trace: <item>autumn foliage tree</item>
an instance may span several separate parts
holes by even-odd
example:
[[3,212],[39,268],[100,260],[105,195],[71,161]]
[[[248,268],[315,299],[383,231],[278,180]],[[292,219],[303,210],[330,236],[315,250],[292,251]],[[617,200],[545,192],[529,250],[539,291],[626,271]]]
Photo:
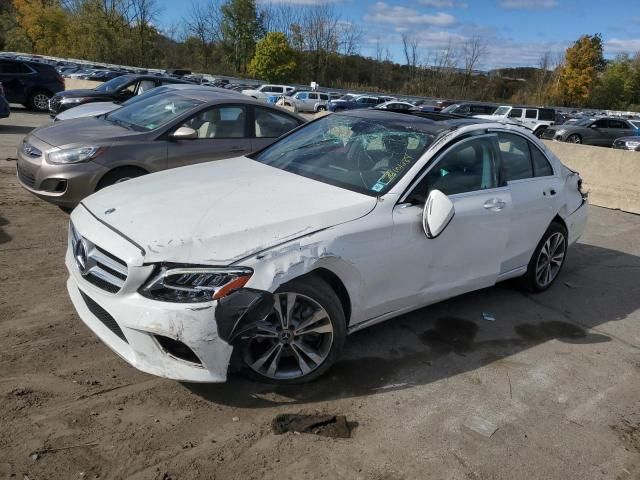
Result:
[[295,53],[290,46],[284,33],[280,32],[270,32],[256,45],[255,54],[250,63],[248,68],[249,74],[257,78],[263,78],[270,82],[280,82],[289,81],[296,69]]
[[598,72],[602,71],[605,65],[602,40],[599,34],[593,35],[583,35],[571,46],[566,51],[564,64],[560,69],[555,96],[563,105],[582,106],[587,104],[597,80]]

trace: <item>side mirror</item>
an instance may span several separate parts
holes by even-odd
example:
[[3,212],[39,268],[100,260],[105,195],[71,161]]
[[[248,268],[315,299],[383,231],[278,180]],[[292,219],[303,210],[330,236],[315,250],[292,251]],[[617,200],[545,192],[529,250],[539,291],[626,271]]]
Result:
[[441,234],[452,220],[455,214],[455,208],[453,203],[445,194],[438,190],[432,190],[427,198],[423,212],[423,228],[425,233],[428,238],[435,238]]
[[168,138],[175,140],[190,140],[198,138],[198,132],[195,130],[189,127],[182,126],[172,133]]
[[590,127],[590,128],[594,129],[598,129],[599,127],[594,123],[595,124],[591,124]]

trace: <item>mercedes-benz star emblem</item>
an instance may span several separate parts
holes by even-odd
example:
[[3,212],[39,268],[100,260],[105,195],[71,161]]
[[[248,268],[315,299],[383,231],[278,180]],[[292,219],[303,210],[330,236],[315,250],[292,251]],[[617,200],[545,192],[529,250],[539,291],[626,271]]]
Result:
[[83,276],[89,272],[90,268],[88,257],[87,247],[83,239],[79,239],[77,243],[75,249],[74,254],[77,266]]

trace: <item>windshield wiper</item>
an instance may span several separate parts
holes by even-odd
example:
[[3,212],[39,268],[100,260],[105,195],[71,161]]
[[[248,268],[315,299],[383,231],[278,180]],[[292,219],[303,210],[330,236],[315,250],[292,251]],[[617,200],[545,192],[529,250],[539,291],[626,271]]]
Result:
[[105,119],[110,122],[114,124],[122,127],[129,130],[133,130],[132,126],[128,123],[121,120],[109,118],[108,116],[105,116]]

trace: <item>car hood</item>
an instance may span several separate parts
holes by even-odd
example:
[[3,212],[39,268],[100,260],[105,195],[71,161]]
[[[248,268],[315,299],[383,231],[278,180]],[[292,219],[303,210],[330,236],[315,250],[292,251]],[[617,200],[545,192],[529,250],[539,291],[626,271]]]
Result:
[[473,115],[473,118],[487,119],[488,120],[498,121],[507,119],[507,117],[502,115]]
[[62,122],[56,122],[52,125],[43,127],[33,130],[31,134],[43,141],[53,146],[58,147],[77,144],[87,144],[99,142],[103,143],[112,141],[121,140],[127,137],[141,134],[141,132],[133,131],[98,118],[86,118],[80,118],[72,119]]
[[58,93],[57,95],[61,97],[109,97],[109,94],[102,92],[97,91],[93,89],[74,89],[70,90],[66,90]]
[[244,157],[238,157],[164,171],[118,184],[98,192],[83,200],[82,204],[96,217],[138,245],[145,253],[144,262],[170,262],[215,265],[229,265],[253,254],[305,235],[362,217],[375,207],[378,199],[281,170]]
[[93,117],[107,113],[108,113],[120,107],[121,105],[111,102],[95,102],[91,103],[80,105],[64,111],[56,115],[56,120],[67,120],[75,118],[88,117]]

